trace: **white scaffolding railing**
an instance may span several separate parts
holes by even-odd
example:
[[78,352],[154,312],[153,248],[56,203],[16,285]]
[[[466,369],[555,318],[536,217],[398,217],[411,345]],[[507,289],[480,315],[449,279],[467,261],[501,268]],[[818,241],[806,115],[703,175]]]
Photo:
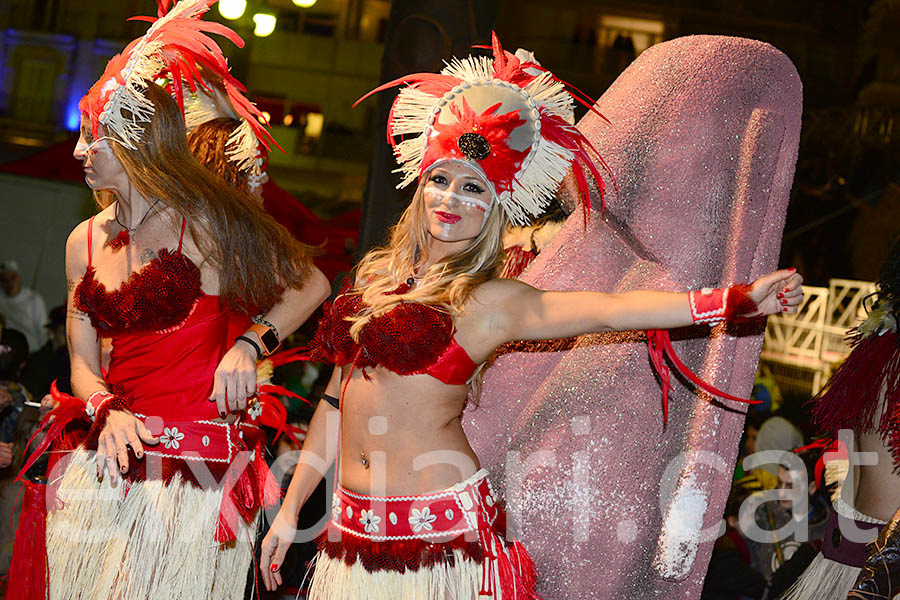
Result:
[[768,318],[760,364],[761,371],[774,377],[782,391],[811,397],[822,388],[833,370],[849,353],[850,349],[844,340],[846,331],[857,324],[865,315],[864,299],[876,290],[873,282],[838,279],[831,279],[828,287],[804,286],[805,298],[800,310],[796,315],[776,315]]

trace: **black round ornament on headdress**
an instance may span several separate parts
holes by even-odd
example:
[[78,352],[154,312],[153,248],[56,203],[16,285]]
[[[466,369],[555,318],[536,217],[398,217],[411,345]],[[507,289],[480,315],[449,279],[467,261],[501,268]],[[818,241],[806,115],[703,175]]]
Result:
[[465,133],[459,137],[457,144],[459,149],[466,157],[477,160],[482,160],[490,156],[491,148],[490,144],[486,138],[480,134],[476,133]]

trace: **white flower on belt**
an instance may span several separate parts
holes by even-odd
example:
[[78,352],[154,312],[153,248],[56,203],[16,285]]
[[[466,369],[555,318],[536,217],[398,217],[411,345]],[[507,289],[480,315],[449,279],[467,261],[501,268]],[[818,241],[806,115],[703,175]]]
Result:
[[419,532],[423,529],[430,531],[433,529],[432,523],[437,519],[436,515],[430,513],[430,508],[426,506],[420,511],[414,508],[412,510],[412,514],[408,519],[410,524],[415,532]]
[[360,523],[364,526],[365,531],[368,533],[378,532],[379,530],[378,524],[381,520],[381,517],[375,515],[372,509],[367,510],[365,509],[361,511]]
[[160,440],[166,448],[171,448],[178,449],[180,445],[179,442],[186,436],[178,430],[177,427],[166,427],[162,436],[160,436]]

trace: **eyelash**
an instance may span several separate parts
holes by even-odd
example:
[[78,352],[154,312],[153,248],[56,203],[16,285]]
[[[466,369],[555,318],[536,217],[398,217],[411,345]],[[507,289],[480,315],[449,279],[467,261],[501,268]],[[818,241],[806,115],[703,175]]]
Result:
[[[475,193],[480,194],[486,191],[475,184],[471,183],[466,183],[463,188],[466,191]],[[429,180],[437,184],[442,185],[447,184],[447,179],[442,175],[433,175]]]

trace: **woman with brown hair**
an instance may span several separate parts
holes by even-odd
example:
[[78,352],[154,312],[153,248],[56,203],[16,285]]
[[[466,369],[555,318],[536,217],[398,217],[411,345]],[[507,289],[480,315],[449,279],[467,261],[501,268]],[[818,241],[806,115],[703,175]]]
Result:
[[[797,310],[802,298],[801,277],[790,269],[769,274],[751,284],[686,293],[639,291],[618,294],[542,291],[515,280],[496,278],[503,264],[502,234],[507,224],[539,215],[569,171],[589,206],[588,172],[603,195],[596,151],[573,125],[573,99],[564,85],[527,55],[505,53],[495,37],[492,56],[455,59],[439,74],[416,74],[384,85],[379,90],[406,82],[392,108],[388,131],[406,183],[418,183],[411,203],[393,229],[388,247],[371,251],[358,266],[354,283],[327,308],[316,338],[315,353],[337,365],[327,391],[334,404],[320,403],[309,428],[301,457],[279,513],[262,545],[261,573],[268,589],[281,585],[280,564],[296,532],[297,513],[322,477],[323,466],[340,457],[331,521],[317,541],[319,549],[308,597],[353,599],[446,598],[473,600],[482,596],[507,599],[536,597],[536,577],[529,554],[505,532],[505,515],[462,429],[460,415],[478,368],[498,346],[509,341],[561,338],[597,331],[672,328]],[[338,437],[336,450],[329,443],[330,434]],[[341,419],[337,432],[327,425]]]
[[[82,129],[74,157],[83,162],[87,182],[103,211],[76,227],[65,246],[69,286],[67,331],[71,356],[73,397],[59,393],[48,439],[57,438],[55,450],[71,449],[51,469],[49,480],[56,483],[47,523],[50,598],[242,598],[259,507],[276,501],[278,486],[266,469],[258,427],[247,424],[246,411],[256,401],[256,360],[270,353],[313,312],[329,291],[328,281],[311,263],[309,248],[292,239],[249,195],[224,182],[197,163],[189,152],[181,107],[154,79],[164,72],[177,81],[185,74],[177,67],[198,61],[231,82],[222,53],[204,30],[231,35],[230,30],[200,20],[211,0],[182,0],[109,64],[105,73],[81,102]],[[111,339],[110,365],[101,369],[100,339]],[[73,420],[85,422],[80,436]]]
[[241,167],[238,162],[230,159],[228,152],[233,134],[242,125],[238,119],[227,117],[217,117],[204,122],[192,129],[188,135],[188,146],[195,159],[203,166],[239,190],[262,202],[262,186],[268,179],[268,175],[260,168],[258,174]]

